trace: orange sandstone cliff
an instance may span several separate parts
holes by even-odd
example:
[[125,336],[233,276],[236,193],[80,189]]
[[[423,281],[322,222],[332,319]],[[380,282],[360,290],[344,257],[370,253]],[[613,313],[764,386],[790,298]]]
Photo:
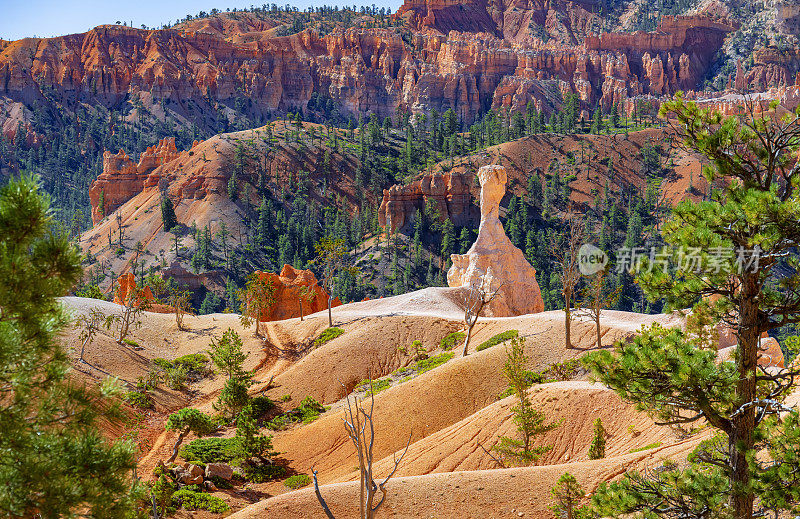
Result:
[[[274,321],[292,318],[300,317],[300,301],[303,294],[302,288],[307,286],[310,290],[303,300],[303,316],[327,309],[328,295],[319,284],[314,274],[309,270],[299,270],[285,264],[279,274],[257,271],[256,273],[260,278],[270,281],[275,288],[275,302],[270,309],[261,316],[262,321]],[[338,298],[333,298],[332,308],[342,304]]]

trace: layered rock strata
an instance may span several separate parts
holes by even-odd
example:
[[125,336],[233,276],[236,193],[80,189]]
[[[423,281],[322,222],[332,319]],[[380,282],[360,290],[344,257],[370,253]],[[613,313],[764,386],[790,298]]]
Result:
[[463,173],[430,173],[424,175],[418,180],[408,185],[395,185],[383,192],[383,197],[379,210],[379,221],[380,225],[392,231],[398,230],[413,222],[412,217],[418,209],[422,211],[427,204],[433,203],[441,218],[449,218],[457,225],[463,225],[468,217],[471,201],[468,176]]
[[506,234],[499,219],[499,205],[506,189],[507,175],[504,167],[495,165],[481,167],[478,173],[481,189],[480,207],[481,211],[481,220],[477,239],[465,255],[452,254],[451,258],[453,263],[447,274],[448,286],[453,287],[481,287],[497,294],[488,306],[492,316],[511,316],[542,312],[544,305],[539,286],[536,280],[536,271],[525,258],[521,250],[514,246]]
[[[321,94],[336,101],[342,114],[355,115],[373,112],[383,117],[395,115],[398,107],[418,113],[451,108],[468,124],[488,107],[518,109],[533,101],[540,109],[558,104],[565,93],[577,93],[589,108],[600,101],[606,108],[628,95],[667,94],[696,87],[729,27],[700,17],[667,18],[655,32],[630,35],[605,34],[597,38],[583,37],[597,28],[575,30],[585,6],[572,2],[568,17],[556,17],[533,1],[522,16],[493,3],[475,2],[465,3],[444,2],[442,6],[425,4],[425,15],[455,9],[463,14],[451,32],[423,31],[402,36],[397,30],[378,28],[339,28],[323,36],[311,29],[290,36],[274,37],[263,23],[219,25],[210,19],[197,27],[204,31],[167,29],[145,30],[116,26],[101,26],[82,34],[44,39],[31,38],[10,42],[0,52],[0,96],[29,104],[55,99],[67,106],[83,101],[120,109],[132,97],[163,101],[167,109],[197,124],[215,125],[221,102],[232,106],[246,98],[246,110],[256,115],[297,108],[307,109],[312,95]],[[546,45],[519,28],[551,23],[556,19],[573,20],[556,31],[563,36],[558,45]]]

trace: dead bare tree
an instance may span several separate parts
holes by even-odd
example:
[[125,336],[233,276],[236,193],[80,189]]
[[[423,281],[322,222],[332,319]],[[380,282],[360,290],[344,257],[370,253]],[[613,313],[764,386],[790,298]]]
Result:
[[[370,381],[370,406],[368,412],[364,407],[363,403],[355,396],[352,402],[349,393],[346,398],[347,405],[343,419],[347,433],[355,448],[358,456],[360,475],[360,490],[359,499],[360,519],[373,519],[377,511],[384,502],[387,494],[386,485],[389,480],[394,474],[407,451],[413,434],[410,434],[403,452],[399,457],[394,456],[394,466],[387,476],[380,482],[376,482],[373,475],[373,456],[374,434],[373,414],[374,406],[374,392]],[[312,468],[315,493],[320,504],[328,519],[336,519],[320,492],[316,469]],[[375,503],[379,491],[381,494],[379,500]]]
[[502,282],[496,289],[492,290],[491,286],[494,280],[493,276],[488,273],[480,277],[479,282],[469,287],[462,297],[461,302],[464,309],[464,320],[466,328],[466,334],[462,356],[467,356],[469,343],[472,335],[472,331],[486,305],[495,299],[502,285]]
[[85,349],[94,339],[103,326],[109,328],[113,319],[105,314],[98,308],[91,308],[89,312],[78,317],[76,321],[75,326],[80,329],[79,338],[81,342],[80,361],[86,363],[84,359]]
[[582,299],[576,314],[588,317],[594,322],[596,330],[596,346],[598,349],[602,348],[602,340],[600,323],[601,311],[617,304],[621,291],[621,285],[613,290],[607,292],[605,289],[608,270],[605,269],[593,274],[585,288]]
[[150,303],[144,296],[144,291],[134,285],[124,296],[120,308],[119,313],[111,316],[109,323],[116,321],[118,324],[117,343],[122,344],[129,333],[131,328],[139,328],[141,325],[141,314],[148,308]]
[[564,298],[565,326],[565,348],[572,348],[571,337],[571,314],[574,292],[581,275],[578,262],[578,251],[585,238],[585,225],[573,214],[569,214],[566,220],[564,233],[550,235],[549,251],[560,271],[560,279],[562,286],[562,294]]

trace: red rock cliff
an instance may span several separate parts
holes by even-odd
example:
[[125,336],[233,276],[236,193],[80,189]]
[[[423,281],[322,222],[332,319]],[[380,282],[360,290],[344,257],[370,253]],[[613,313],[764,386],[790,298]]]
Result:
[[[309,287],[312,293],[303,303],[303,316],[327,309],[328,294],[320,287],[314,274],[309,270],[298,270],[289,265],[285,265],[279,274],[256,271],[260,278],[270,280],[275,288],[275,302],[269,311],[262,315],[262,322],[282,320],[300,316],[300,303],[301,287]],[[337,297],[333,299],[332,307],[338,306],[342,304]]]
[[[430,11],[436,20],[453,10],[451,31],[425,30],[405,36],[392,29],[372,28],[336,29],[323,37],[311,29],[291,36],[275,37],[262,25],[215,24],[213,19],[194,23],[206,33],[189,30],[144,30],[115,26],[100,26],[86,33],[46,39],[31,38],[12,42],[0,51],[0,96],[29,103],[42,100],[41,85],[51,86],[52,95],[67,103],[80,99],[116,108],[135,94],[167,100],[171,110],[187,114],[214,107],[214,103],[249,99],[249,111],[260,114],[297,107],[305,108],[313,93],[323,93],[338,101],[342,113],[352,115],[376,112],[380,117],[394,115],[399,106],[417,113],[452,108],[468,123],[488,106],[518,108],[532,100],[541,107],[553,105],[565,93],[576,92],[589,107],[600,100],[607,106],[629,96],[652,93],[660,95],[695,86],[727,30],[724,25],[699,17],[666,20],[656,32],[631,35],[604,35],[595,41],[586,36],[592,29],[589,3],[559,2],[564,13],[558,14],[548,6],[555,3],[536,0],[507,5],[497,0],[487,1],[426,3],[415,0],[402,8],[401,17]],[[552,42],[545,46],[526,29],[532,21],[551,32]]]
[[448,217],[457,224],[463,224],[468,216],[471,205],[470,185],[471,177],[462,173],[434,173],[425,175],[420,179],[408,185],[394,185],[389,190],[384,190],[382,202],[379,211],[379,221],[381,226],[394,230],[400,229],[410,222],[416,210],[422,210],[428,202],[434,203],[442,217]]
[[[157,184],[157,178],[147,179],[155,169],[177,158],[179,153],[176,147],[174,138],[164,138],[157,145],[149,147],[141,155],[138,163],[134,163],[122,149],[116,154],[106,151],[103,156],[103,171],[92,184],[89,191],[89,195],[92,208],[92,220],[96,223],[147,187]],[[103,199],[102,208],[100,204],[101,195]]]

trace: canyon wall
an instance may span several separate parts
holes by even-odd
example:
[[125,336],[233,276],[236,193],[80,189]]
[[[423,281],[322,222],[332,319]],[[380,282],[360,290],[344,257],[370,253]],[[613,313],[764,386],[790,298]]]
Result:
[[[540,109],[557,106],[565,93],[576,92],[588,108],[600,102],[607,107],[628,96],[644,94],[664,95],[696,87],[729,27],[700,17],[667,20],[656,32],[592,37],[564,28],[571,36],[557,43],[553,38],[549,43],[508,28],[525,22],[506,15],[497,5],[478,2],[467,6],[447,0],[441,8],[463,10],[471,21],[446,34],[431,28],[410,34],[386,28],[338,28],[323,37],[311,29],[289,36],[275,37],[263,26],[215,25],[212,19],[194,24],[204,31],[185,29],[143,30],[117,26],[100,26],[85,33],[46,39],[30,38],[9,43],[0,53],[0,96],[28,104],[46,101],[43,93],[68,106],[82,101],[120,109],[137,93],[164,101],[163,105],[200,125],[218,111],[216,101],[231,106],[244,99],[249,113],[260,114],[307,107],[313,93],[321,93],[336,101],[342,114],[355,115],[374,112],[383,117],[394,115],[399,106],[418,114],[451,108],[468,124],[488,107],[518,109],[533,100]],[[531,2],[524,19],[534,20],[539,4]],[[577,20],[584,4],[566,2]],[[484,30],[483,23],[495,26],[495,30]],[[416,12],[412,2],[404,13]]]

